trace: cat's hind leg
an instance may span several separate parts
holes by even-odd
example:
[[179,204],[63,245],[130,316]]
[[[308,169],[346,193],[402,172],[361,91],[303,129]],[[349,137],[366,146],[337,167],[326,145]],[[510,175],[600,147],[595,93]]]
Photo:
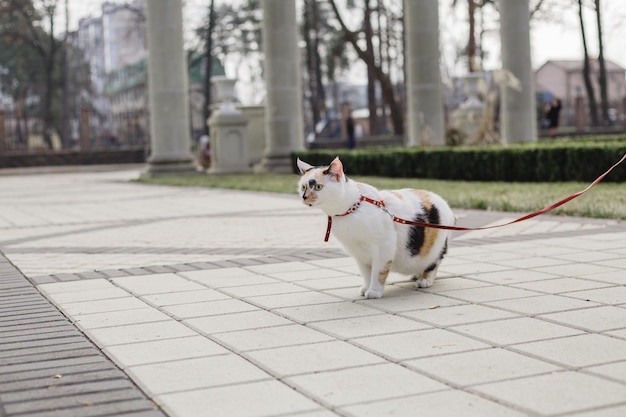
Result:
[[413,277],[416,281],[416,288],[427,288],[433,285],[436,277],[437,271],[441,262],[441,259],[435,263],[428,267],[421,275],[417,275]]

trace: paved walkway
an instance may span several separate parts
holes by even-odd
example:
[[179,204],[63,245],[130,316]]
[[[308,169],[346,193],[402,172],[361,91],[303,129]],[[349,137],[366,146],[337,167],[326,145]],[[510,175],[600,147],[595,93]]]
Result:
[[[382,300],[365,300],[358,296],[360,281],[355,264],[333,239],[324,245],[325,216],[300,204],[296,196],[141,185],[127,181],[137,176],[137,170],[103,172],[42,173],[27,175],[0,175],[0,345],[0,416],[279,416],[319,417],[338,416],[550,416],[605,417],[626,415],[626,224],[621,222],[546,216],[505,228],[456,234],[434,287],[416,292],[404,276],[392,276]],[[506,220],[510,214],[457,210],[461,225],[483,225]]]

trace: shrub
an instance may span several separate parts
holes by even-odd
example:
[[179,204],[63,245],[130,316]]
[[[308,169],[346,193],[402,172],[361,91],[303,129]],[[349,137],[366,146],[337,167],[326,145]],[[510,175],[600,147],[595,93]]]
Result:
[[[626,141],[622,138],[607,140],[588,138],[588,140],[579,139],[568,141],[543,142],[505,146],[473,147],[376,148],[353,150],[321,150],[297,152],[293,154],[294,173],[298,171],[294,160],[298,157],[313,165],[323,166],[328,164],[335,156],[339,156],[343,163],[347,174],[354,175],[417,178],[424,178],[477,181],[540,182],[581,181],[586,182],[592,181],[620,159],[626,152]],[[604,181],[619,182],[626,181],[626,165],[616,168]]]

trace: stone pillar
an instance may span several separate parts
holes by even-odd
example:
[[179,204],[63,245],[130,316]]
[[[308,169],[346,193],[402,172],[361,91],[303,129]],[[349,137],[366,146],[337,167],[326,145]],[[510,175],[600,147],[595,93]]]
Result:
[[292,0],[262,0],[263,14],[263,39],[266,93],[265,129],[266,145],[263,160],[256,168],[256,172],[292,172],[291,152],[304,149],[304,140],[302,106],[303,106],[298,42],[300,38],[296,14],[296,2]]
[[183,42],[182,5],[181,0],[150,0],[145,2],[147,14],[147,29],[149,53],[148,60],[148,71],[151,150],[144,176],[156,176],[180,173],[195,173],[195,169],[191,152],[191,142],[189,128],[188,76]]
[[406,46],[405,57],[406,72],[407,116],[408,125],[407,134],[407,145],[411,146],[426,145],[445,145],[445,120],[443,104],[443,95],[440,70],[439,21],[438,0],[404,0],[405,26],[405,42]]
[[537,137],[537,129],[535,95],[531,59],[529,13],[529,0],[500,0],[500,28],[502,67],[512,73],[520,82],[521,90],[517,90],[507,86],[503,86],[501,107],[501,135],[504,142],[514,142],[535,141]]

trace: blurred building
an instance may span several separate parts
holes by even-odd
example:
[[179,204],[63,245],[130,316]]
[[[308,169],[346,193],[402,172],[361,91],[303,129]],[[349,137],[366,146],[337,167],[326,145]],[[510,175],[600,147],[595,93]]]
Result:
[[147,55],[144,4],[144,0],[135,0],[129,3],[103,3],[101,7],[101,16],[84,18],[79,21],[79,26],[75,38],[75,45],[82,51],[90,72],[91,88],[82,90],[79,94],[80,106],[89,109],[90,113],[89,121],[92,141],[99,143],[103,141],[110,142],[116,136],[111,115],[112,107],[110,96],[107,92],[107,84],[111,74],[127,66],[132,66],[146,59]]
[[[573,125],[575,113],[574,109],[577,98],[582,98],[586,107],[587,95],[583,75],[584,60],[547,60],[535,73],[534,77],[536,90],[538,94],[539,104],[550,102],[552,96],[560,99],[563,105],[561,120],[563,124]],[[613,114],[621,114],[622,103],[626,92],[626,70],[612,61],[605,59],[606,66],[607,90],[609,105]],[[590,63],[591,74],[590,78],[593,85],[596,102],[600,104],[599,63],[594,58]]]
[[[112,147],[143,145],[149,141],[149,109],[147,77],[147,60],[148,52],[146,38],[145,0],[135,0],[128,3],[102,3],[101,16],[80,19],[75,45],[82,50],[90,70],[91,88],[80,93],[81,106],[90,108],[90,126],[92,142],[99,146]],[[188,56],[190,91],[190,105],[191,127],[194,138],[198,137],[206,122],[203,115],[204,98],[203,89],[205,74],[206,60],[200,53],[192,52]],[[212,76],[224,75],[224,69],[218,58],[213,58],[212,67]]]

